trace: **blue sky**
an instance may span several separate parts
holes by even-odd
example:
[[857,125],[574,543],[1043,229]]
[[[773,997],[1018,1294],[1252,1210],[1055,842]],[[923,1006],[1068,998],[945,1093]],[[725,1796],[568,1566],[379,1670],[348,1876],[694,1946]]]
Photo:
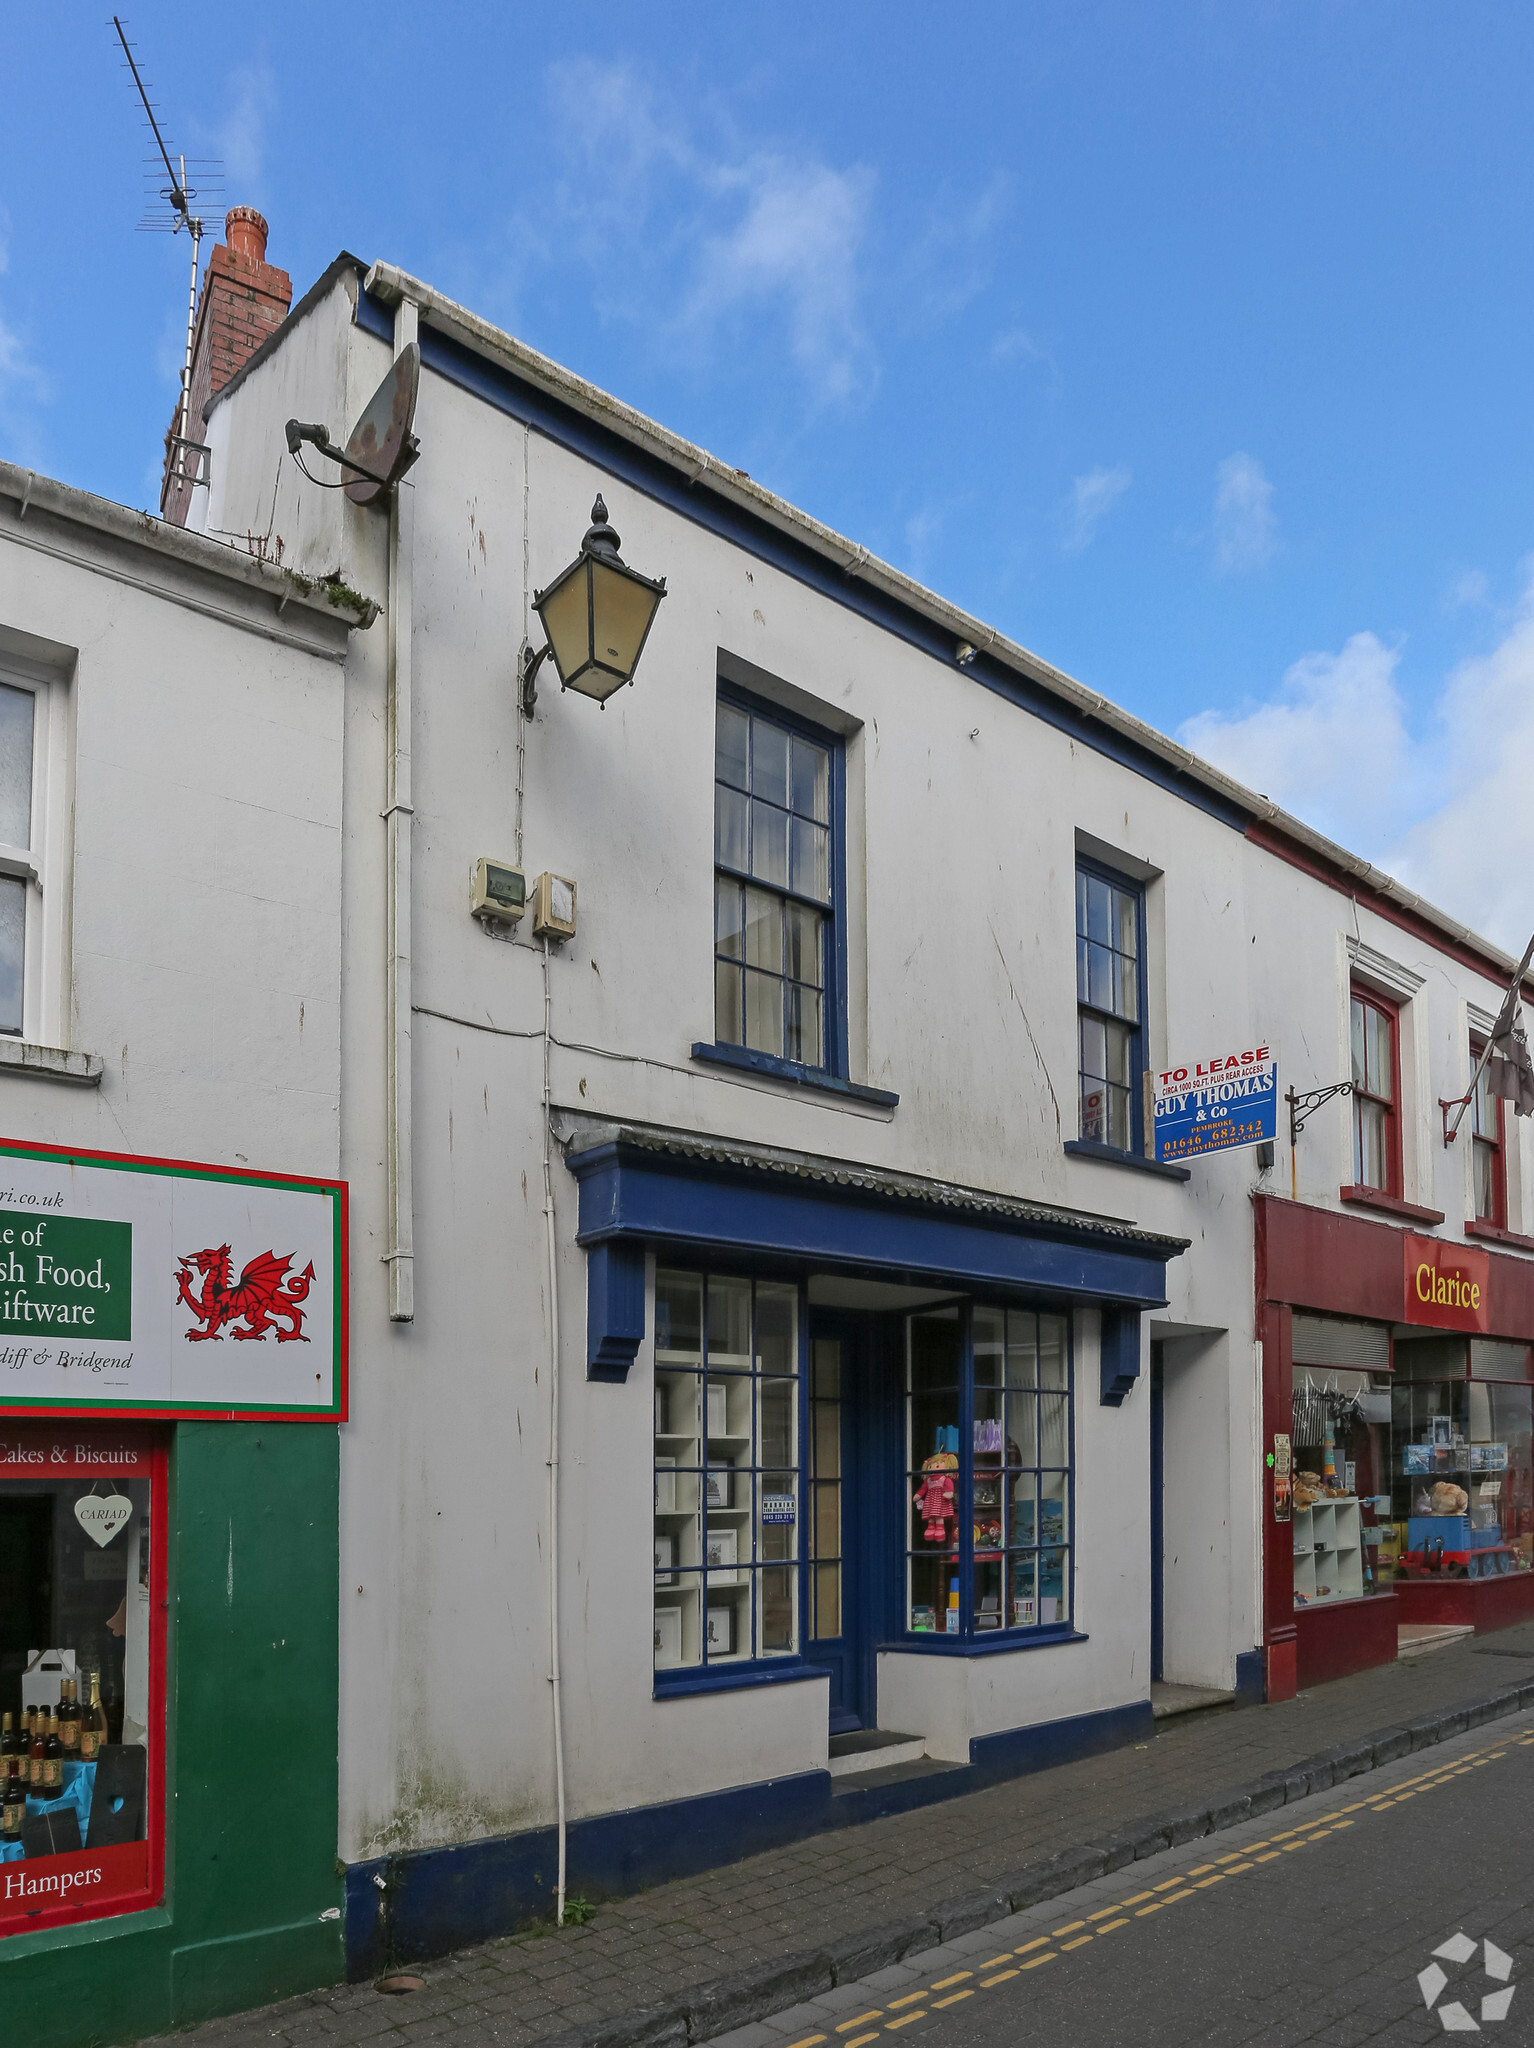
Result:
[[[271,221],[270,255],[302,291],[340,248],[400,263],[759,479],[1237,773],[1515,949],[1534,923],[1528,792],[1534,765],[1534,411],[1530,398],[1534,10],[1416,0],[990,5],[517,7],[287,4],[196,10],[140,0],[128,23],[177,143],[225,159],[226,201],[256,203]],[[158,442],[174,399],[185,291],[184,243],[137,233],[145,136],[102,13],[73,1],[0,19],[8,114],[0,192],[0,453],[134,504],[155,503]]]

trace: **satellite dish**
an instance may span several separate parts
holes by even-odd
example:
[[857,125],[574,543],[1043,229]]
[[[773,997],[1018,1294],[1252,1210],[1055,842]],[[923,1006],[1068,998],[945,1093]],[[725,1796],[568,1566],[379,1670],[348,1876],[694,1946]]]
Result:
[[418,344],[413,342],[403,350],[365,408],[350,435],[342,460],[345,493],[352,502],[365,506],[381,499],[417,460],[420,445],[412,430],[418,394],[421,356]]

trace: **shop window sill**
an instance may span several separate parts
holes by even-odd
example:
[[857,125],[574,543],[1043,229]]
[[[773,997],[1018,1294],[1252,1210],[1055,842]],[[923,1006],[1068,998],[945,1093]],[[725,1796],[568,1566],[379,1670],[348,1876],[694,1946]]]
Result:
[[1190,1169],[1115,1148],[1098,1141],[1079,1139],[1065,1141],[1063,1148],[1068,1156],[1121,1166],[1167,1179],[1185,1183],[1191,1180]]
[[137,1938],[171,1928],[175,1923],[173,1911],[162,1903],[115,1912],[109,1904],[94,1910],[88,1919],[60,1923],[26,1932],[18,1931],[4,1936],[6,1962],[19,1962],[25,1957],[85,1946],[96,1948],[108,1941],[120,1938]]
[[759,1662],[727,1667],[675,1667],[654,1671],[653,1695],[657,1699],[745,1689],[826,1678],[830,1675],[827,1669],[795,1659],[765,1663]]
[[1340,1198],[1345,1204],[1372,1209],[1408,1220],[1436,1226],[1445,1222],[1444,1213],[1414,1204],[1375,1188],[1355,1185],[1344,1185],[1339,1190]]
[[879,1653],[914,1652],[918,1654],[963,1657],[985,1656],[1026,1651],[1088,1641],[1090,1637],[1067,1623],[1053,1626],[1022,1630],[989,1632],[967,1639],[925,1633],[910,1635],[878,1644]]
[[[1382,1601],[1395,1601],[1396,1594],[1393,1586],[1382,1585],[1377,1591],[1345,1596],[1310,1600],[1301,1605],[1297,1604],[1294,1610],[1296,1617],[1353,1608]],[[1477,1584],[1481,1581],[1442,1580],[1437,1583],[1452,1585]]]
[[699,1062],[722,1065],[792,1083],[809,1091],[847,1098],[876,1107],[893,1110],[899,1103],[899,1094],[850,1081],[826,1071],[739,1046],[697,1041],[691,1048],[691,1058]]
[[1464,1227],[1466,1236],[1496,1243],[1523,1252],[1534,1253],[1534,1237],[1522,1235],[1481,1219],[1466,1220]]
[[7,1037],[0,1037],[0,1072],[79,1086],[96,1087],[100,1085],[104,1064],[101,1056],[45,1046]]

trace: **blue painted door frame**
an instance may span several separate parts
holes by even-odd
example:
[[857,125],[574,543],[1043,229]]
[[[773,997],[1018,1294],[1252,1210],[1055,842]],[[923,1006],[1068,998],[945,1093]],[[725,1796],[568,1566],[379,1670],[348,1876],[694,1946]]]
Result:
[[900,1317],[810,1310],[810,1338],[835,1338],[841,1345],[841,1541],[842,1545],[841,1636],[807,1642],[806,1658],[830,1671],[830,1730],[832,1735],[877,1726],[877,1647],[894,1633],[899,1614],[904,1556],[900,1523],[904,1460],[901,1442]]
[[1160,1681],[1163,1676],[1164,1599],[1164,1541],[1163,1518],[1164,1454],[1164,1371],[1162,1346],[1154,1342],[1151,1347],[1150,1414],[1150,1577],[1151,1681]]

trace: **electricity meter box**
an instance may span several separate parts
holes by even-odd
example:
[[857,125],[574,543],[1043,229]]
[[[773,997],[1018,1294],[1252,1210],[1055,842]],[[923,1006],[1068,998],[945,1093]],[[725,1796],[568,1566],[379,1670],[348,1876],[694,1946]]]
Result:
[[526,906],[526,884],[524,872],[515,865],[482,857],[476,862],[471,889],[471,914],[477,918],[514,924],[520,921]]
[[546,872],[539,875],[534,887],[533,928],[535,936],[561,941],[573,937],[576,930],[576,883],[572,880]]

